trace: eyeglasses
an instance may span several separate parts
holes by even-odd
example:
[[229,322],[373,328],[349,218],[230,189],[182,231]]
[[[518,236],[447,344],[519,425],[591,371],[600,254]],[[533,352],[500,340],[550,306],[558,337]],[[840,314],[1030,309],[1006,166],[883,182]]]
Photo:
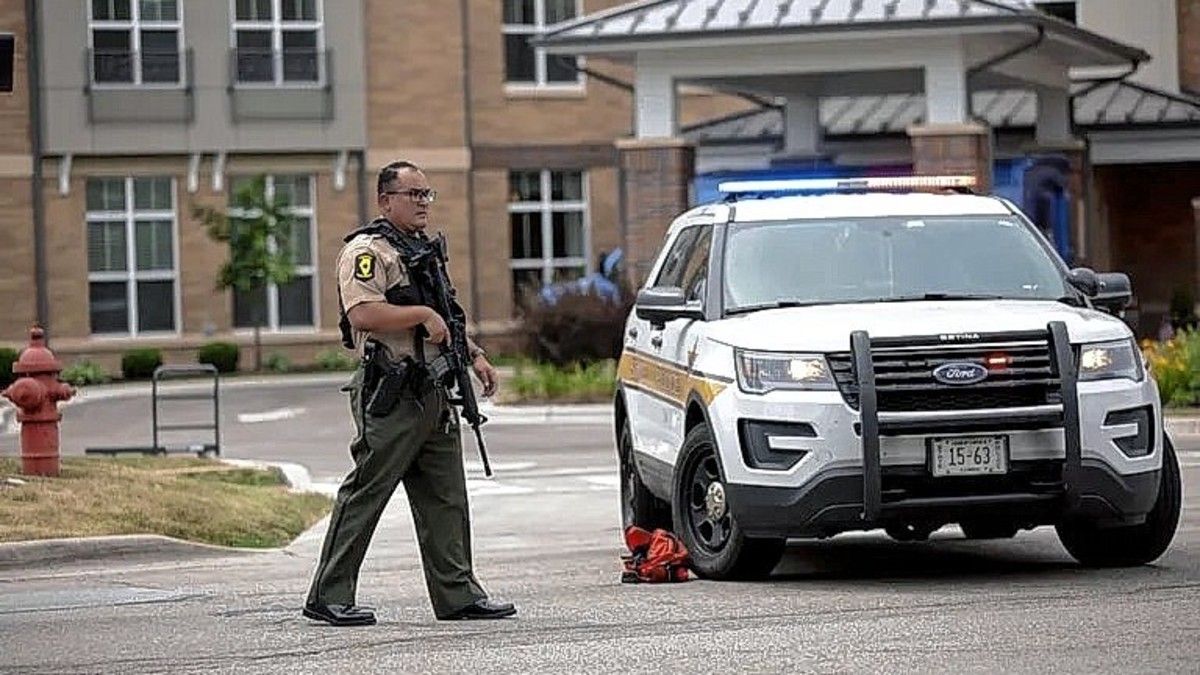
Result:
[[435,201],[437,197],[437,191],[432,189],[408,189],[404,190],[385,190],[383,194],[399,194],[408,195],[411,201],[431,203]]

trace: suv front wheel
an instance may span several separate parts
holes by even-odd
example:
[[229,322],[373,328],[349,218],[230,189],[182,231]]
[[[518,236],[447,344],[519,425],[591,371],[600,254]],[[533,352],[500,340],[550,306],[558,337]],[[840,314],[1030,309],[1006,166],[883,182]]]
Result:
[[633,455],[632,438],[627,419],[622,425],[618,439],[618,454],[621,476],[620,491],[623,529],[634,526],[650,531],[671,528],[671,515],[667,503],[655,497],[644,484],[637,470]]
[[751,538],[745,535],[728,507],[721,469],[711,433],[707,427],[699,425],[687,433],[677,465],[672,503],[675,533],[681,537],[691,556],[693,570],[702,577],[721,580],[762,578],[768,576],[783,555],[786,539]]
[[1087,522],[1066,522],[1056,526],[1061,543],[1078,562],[1088,567],[1122,567],[1142,565],[1155,560],[1165,552],[1175,534],[1181,510],[1181,482],[1180,471],[1173,445],[1164,432],[1164,450],[1158,497],[1143,524],[1102,528]]

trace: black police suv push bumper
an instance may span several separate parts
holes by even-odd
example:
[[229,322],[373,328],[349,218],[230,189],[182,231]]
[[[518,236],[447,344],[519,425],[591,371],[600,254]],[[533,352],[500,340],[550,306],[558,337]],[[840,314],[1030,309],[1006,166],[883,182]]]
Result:
[[[1074,517],[1115,524],[1140,522],[1151,509],[1158,493],[1159,470],[1123,476],[1102,462],[1082,459],[1076,364],[1064,322],[1048,324],[1049,353],[1052,369],[1061,382],[1062,413],[1007,417],[996,424],[1053,425],[1064,430],[1065,460],[1012,461],[1005,476],[953,479],[954,489],[944,489],[951,483],[930,476],[924,467],[882,467],[880,459],[880,435],[903,432],[902,426],[881,422],[877,402],[871,337],[863,330],[851,334],[851,350],[857,387],[863,459],[862,470],[842,468],[822,472],[799,488],[767,487],[733,483],[725,486],[729,505],[743,530],[750,536],[825,536],[848,530],[869,529],[892,522],[926,522],[939,524],[969,520],[1002,520],[1022,525],[1050,524]],[[963,420],[948,421],[946,431],[964,430]]]

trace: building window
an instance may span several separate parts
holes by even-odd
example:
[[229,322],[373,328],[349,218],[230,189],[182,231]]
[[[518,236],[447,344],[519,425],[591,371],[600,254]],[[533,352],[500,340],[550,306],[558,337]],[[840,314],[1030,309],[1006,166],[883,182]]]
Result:
[[175,237],[176,221],[174,180],[168,177],[88,178],[86,190],[87,214],[86,218],[89,292],[89,309],[91,332],[98,335],[137,335],[177,332],[176,254]]
[[1035,0],[1034,7],[1040,11],[1073,24],[1077,24],[1077,3],[1073,1],[1058,1],[1048,2]]
[[[281,197],[289,206],[288,210],[292,216],[292,229],[283,244],[291,251],[294,275],[292,281],[282,285],[270,283],[254,291],[235,291],[233,295],[233,323],[236,328],[253,328],[261,316],[262,327],[274,330],[293,328],[312,329],[316,323],[314,282],[315,272],[313,244],[316,232],[314,186],[313,177],[305,175],[268,175],[266,181],[266,197],[268,201]],[[234,179],[230,192],[231,201],[240,189],[250,178]],[[252,216],[231,207],[230,214],[232,218]],[[270,242],[271,250],[277,250],[277,242]]]
[[304,84],[318,85],[322,82],[323,28],[322,4],[320,0],[232,0],[234,5],[233,46],[235,57],[236,82],[243,84],[261,84],[265,85]]
[[511,239],[511,265],[515,300],[519,305],[526,293],[538,291],[544,285],[577,278],[587,274],[590,244],[586,175],[581,171],[542,170],[538,171],[514,171],[509,174],[509,212]]
[[182,20],[178,0],[91,0],[90,16],[91,80],[93,84],[104,85],[116,84],[131,85],[180,85],[182,81],[181,55],[182,35]]
[[504,0],[503,30],[505,49],[506,83],[539,86],[560,85],[577,86],[581,81],[579,72],[571,66],[579,64],[576,58],[547,55],[543,48],[535,48],[528,44],[529,39],[545,31],[547,27],[574,18],[580,14],[580,0]]

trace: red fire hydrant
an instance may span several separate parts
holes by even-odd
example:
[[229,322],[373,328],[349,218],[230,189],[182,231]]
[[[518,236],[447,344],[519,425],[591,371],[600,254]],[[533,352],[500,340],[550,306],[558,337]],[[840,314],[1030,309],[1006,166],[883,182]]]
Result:
[[58,476],[60,471],[59,444],[59,422],[62,418],[56,404],[71,398],[76,393],[74,388],[58,380],[62,365],[45,345],[44,332],[41,327],[35,326],[31,329],[29,346],[23,350],[11,370],[20,377],[0,394],[11,401],[18,409],[17,419],[21,424],[22,473],[26,475],[47,476]]

